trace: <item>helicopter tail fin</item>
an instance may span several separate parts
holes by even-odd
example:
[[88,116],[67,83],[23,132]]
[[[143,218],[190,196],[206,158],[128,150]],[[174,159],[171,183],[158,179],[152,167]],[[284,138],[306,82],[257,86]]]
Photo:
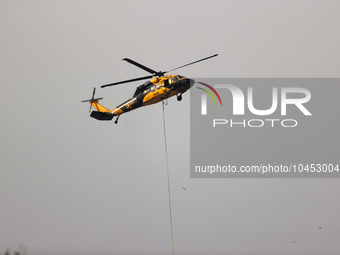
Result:
[[97,98],[99,99],[95,99],[89,103],[99,112],[109,112],[109,110],[107,108],[97,102],[103,98]]
[[[91,115],[90,116],[96,119],[101,120],[112,120],[112,119],[115,115],[116,114],[112,114],[107,108],[97,102],[100,100],[104,98],[100,97],[102,98],[94,98],[95,93],[95,89],[94,87],[92,98],[89,100],[84,100],[81,102],[89,102],[91,106],[90,105],[90,109]],[[93,111],[91,112],[92,107],[93,107],[98,110],[97,111]]]

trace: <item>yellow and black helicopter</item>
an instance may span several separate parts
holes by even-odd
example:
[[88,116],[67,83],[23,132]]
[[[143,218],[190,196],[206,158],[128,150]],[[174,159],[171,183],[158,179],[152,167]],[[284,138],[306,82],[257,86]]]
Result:
[[[115,115],[116,117],[115,123],[117,125],[120,115],[143,106],[154,104],[176,95],[178,101],[182,101],[182,95],[194,85],[195,81],[180,75],[163,75],[167,73],[208,59],[217,56],[218,54],[210,56],[190,63],[165,72],[161,71],[158,72],[134,61],[127,58],[122,59],[134,65],[152,74],[152,75],[131,79],[101,86],[101,88],[126,83],[152,78],[152,79],[137,87],[135,92],[132,97],[116,107],[114,109],[110,110],[97,102],[104,98],[94,98],[95,92],[95,88],[94,88],[91,100],[84,100],[81,102],[88,102],[91,104],[90,109],[91,114],[90,116],[98,120],[112,120]],[[92,106],[98,110],[91,112]]]

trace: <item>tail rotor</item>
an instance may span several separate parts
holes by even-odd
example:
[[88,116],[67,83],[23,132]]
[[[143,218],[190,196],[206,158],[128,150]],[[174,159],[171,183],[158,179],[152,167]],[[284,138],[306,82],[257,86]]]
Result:
[[103,97],[99,98],[94,98],[96,89],[94,86],[92,98],[89,100],[84,100],[81,102],[88,102],[90,103],[90,107],[89,112],[90,113],[94,102],[98,102],[99,100],[103,99]]

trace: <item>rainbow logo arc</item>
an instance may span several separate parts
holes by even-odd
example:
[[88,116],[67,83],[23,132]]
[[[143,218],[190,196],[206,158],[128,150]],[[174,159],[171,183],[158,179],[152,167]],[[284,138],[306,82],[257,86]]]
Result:
[[[214,92],[216,96],[217,96],[222,107],[222,102],[220,97],[216,90],[211,86],[207,84],[200,82],[196,82],[207,87]],[[206,89],[199,87],[197,87],[197,88],[202,90],[206,92],[206,93],[210,95],[210,96],[213,100],[215,104],[216,105],[217,105],[216,101],[214,97],[211,92]]]

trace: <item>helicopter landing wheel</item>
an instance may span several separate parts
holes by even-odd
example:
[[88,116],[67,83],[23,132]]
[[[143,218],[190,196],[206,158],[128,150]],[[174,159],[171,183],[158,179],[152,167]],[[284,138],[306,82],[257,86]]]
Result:
[[117,124],[118,124],[118,120],[120,116],[121,115],[118,115],[114,123]]
[[177,100],[180,101],[182,100],[182,95],[181,94],[177,96]]

